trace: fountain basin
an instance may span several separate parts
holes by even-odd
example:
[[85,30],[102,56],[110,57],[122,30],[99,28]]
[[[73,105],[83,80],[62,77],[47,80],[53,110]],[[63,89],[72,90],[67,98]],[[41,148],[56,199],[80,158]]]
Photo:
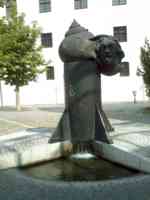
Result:
[[[69,154],[72,149],[72,144],[69,142],[64,142],[49,144],[48,141],[52,134],[48,129],[42,128],[37,129],[28,129],[23,131],[19,133],[14,134],[12,138],[8,137],[9,138],[0,138],[0,169],[5,169],[15,167],[20,167],[40,163],[46,161],[57,159]],[[108,144],[100,142],[95,142],[93,145],[95,154],[108,160],[125,166],[130,168],[144,172],[150,172],[150,159],[142,154],[141,155],[139,150],[138,153],[133,151],[132,148],[128,148],[129,145],[124,146],[123,147],[121,143],[117,143],[114,139],[114,144]]]
[[[87,200],[99,199],[116,200],[134,200],[132,199],[141,200],[148,200],[150,196],[149,184],[150,186],[150,176],[138,172],[127,168],[118,176],[110,173],[108,169],[106,171],[109,177],[102,177],[102,170],[106,169],[106,164],[101,165],[93,165],[98,167],[96,171],[97,173],[93,180],[93,175],[96,172],[91,168],[93,164],[87,165],[91,167],[86,171],[81,165],[82,170],[85,170],[84,175],[84,179],[79,171],[73,176],[74,180],[73,181],[72,176],[65,174],[66,180],[60,178],[64,178],[59,171],[50,177],[37,176],[36,170],[31,169],[28,165],[42,163],[41,175],[46,168],[50,169],[50,162],[46,161],[52,160],[53,164],[51,165],[55,166],[54,159],[58,166],[60,162],[56,159],[60,158],[61,166],[64,165],[64,158],[65,152],[69,152],[70,144],[68,143],[54,144],[54,148],[49,144],[47,142],[50,136],[49,130],[43,129],[32,129],[15,135],[11,138],[0,138],[0,168],[4,170],[0,170],[0,196],[3,199],[19,200],[20,199],[24,200],[26,199],[30,200],[33,199],[40,200],[42,199],[47,200],[51,199],[60,200],[64,199],[67,200],[74,200],[78,199]],[[147,172],[149,168],[148,160],[139,155],[136,155],[128,150],[120,146],[115,144],[111,145],[107,145],[99,143],[95,143],[95,152],[108,159],[109,160],[113,160],[118,163],[126,162],[128,157],[128,163],[134,168],[133,162],[137,166],[142,165],[139,163],[143,161],[143,165],[147,166]],[[76,167],[80,160],[75,160],[75,165]],[[87,160],[81,162],[84,167]],[[26,168],[20,168],[6,169],[14,167],[24,167]],[[87,174],[89,174],[89,181],[87,181]],[[37,168],[39,173],[40,164]],[[101,180],[97,177],[101,175]],[[40,162],[48,162],[46,164]],[[55,154],[50,154],[52,152]]]

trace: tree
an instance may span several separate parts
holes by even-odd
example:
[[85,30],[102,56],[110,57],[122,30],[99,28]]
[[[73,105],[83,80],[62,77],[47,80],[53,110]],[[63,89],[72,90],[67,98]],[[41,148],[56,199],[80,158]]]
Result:
[[[0,79],[0,97],[1,107],[3,107],[3,96],[2,87],[2,83]],[[7,1],[10,1],[8,0],[0,0],[0,7],[4,7],[4,4],[6,7]]]
[[11,3],[15,1],[16,3],[16,0],[0,0],[0,7],[2,7],[6,6]]
[[0,0],[0,7],[3,7],[6,2],[5,0]]
[[142,66],[142,69],[140,69],[140,74],[142,75],[144,83],[145,83],[146,90],[146,94],[149,98],[150,96],[150,44],[148,39],[146,37],[145,42],[143,47],[141,47],[141,51],[140,58]]
[[29,81],[35,81],[38,74],[44,72],[39,68],[46,65],[44,60],[42,56],[41,50],[42,50],[40,45],[37,45],[37,39],[40,33],[40,30],[35,23],[31,26],[25,25],[24,14],[17,15],[16,9],[12,6],[11,14],[9,18],[4,17],[0,19],[0,79],[5,81],[5,83],[10,85],[15,86],[16,98],[16,106],[17,110],[21,110],[19,94],[20,87],[28,85]]

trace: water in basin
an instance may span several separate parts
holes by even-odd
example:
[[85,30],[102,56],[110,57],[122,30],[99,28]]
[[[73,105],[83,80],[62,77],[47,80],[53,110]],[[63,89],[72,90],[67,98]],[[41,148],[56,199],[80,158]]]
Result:
[[123,177],[127,177],[135,175],[137,175],[138,172],[134,170],[130,169],[124,167],[105,160],[101,158],[99,158],[91,154],[85,153],[83,154],[76,154],[66,158],[63,158],[32,166],[28,167],[22,169],[25,174],[32,177],[42,179],[48,180],[63,181],[93,181],[104,180],[117,179]]

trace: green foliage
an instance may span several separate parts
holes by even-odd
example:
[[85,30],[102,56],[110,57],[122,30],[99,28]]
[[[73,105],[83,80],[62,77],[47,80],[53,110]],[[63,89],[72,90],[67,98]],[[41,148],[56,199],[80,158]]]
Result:
[[150,44],[148,39],[145,39],[145,43],[143,47],[141,49],[141,56],[140,54],[141,63],[143,67],[142,71],[144,72],[142,74],[143,78],[146,88],[146,93],[149,98],[150,96]]
[[5,7],[3,6],[10,4],[8,5],[15,3],[16,5],[16,0],[0,0],[0,7]]
[[0,0],[0,7],[3,7],[6,2],[5,0]]
[[37,38],[39,37],[40,31],[40,30],[35,23],[31,26],[26,25],[24,19],[24,15],[21,15],[17,16],[16,10],[12,8],[11,16],[8,19],[4,17],[0,19],[0,79],[5,81],[6,84],[8,84],[16,86],[16,88],[26,85],[31,81],[36,80],[37,75],[44,71],[39,69],[40,66],[44,66],[45,62],[42,56],[41,51],[41,46],[37,46]]
[[16,0],[0,0],[0,7],[4,7],[4,5],[12,3],[12,2],[16,2]]

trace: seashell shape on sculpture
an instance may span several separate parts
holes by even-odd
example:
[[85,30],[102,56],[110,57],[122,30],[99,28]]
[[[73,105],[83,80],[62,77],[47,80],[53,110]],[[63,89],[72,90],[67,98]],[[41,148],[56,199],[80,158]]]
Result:
[[87,30],[89,29],[87,29],[82,26],[74,19],[71,25],[65,35],[65,37],[71,36],[75,34],[76,34],[81,37],[85,37],[89,39],[89,38],[93,38],[94,35],[90,32]]

